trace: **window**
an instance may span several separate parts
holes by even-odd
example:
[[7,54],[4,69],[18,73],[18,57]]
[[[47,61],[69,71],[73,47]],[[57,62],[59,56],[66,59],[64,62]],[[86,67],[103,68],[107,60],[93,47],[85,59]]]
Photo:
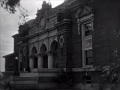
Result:
[[83,24],[82,33],[83,31],[82,35],[83,33],[82,38],[83,47],[81,48],[83,48],[83,52],[81,53],[85,53],[83,55],[84,58],[83,59],[84,65],[82,66],[92,65],[93,63],[93,57],[92,44],[92,29],[91,25],[92,27],[92,22],[88,22],[86,23]]
[[[83,67],[89,66],[93,65],[93,57],[92,42],[92,38],[93,24],[93,17],[89,18],[91,17],[87,18],[84,18],[84,20],[82,19],[80,19],[81,27],[81,32],[82,36],[81,34],[82,38],[82,61]],[[82,20],[84,21],[81,21]]]
[[92,34],[92,23],[86,23],[88,24],[84,24],[85,32],[85,36],[93,35]]
[[86,30],[85,32],[85,36],[88,36],[92,34],[91,30]]
[[85,54],[86,58],[85,56],[86,61],[86,65],[92,65],[93,63],[93,53],[92,49],[90,50],[85,50]]

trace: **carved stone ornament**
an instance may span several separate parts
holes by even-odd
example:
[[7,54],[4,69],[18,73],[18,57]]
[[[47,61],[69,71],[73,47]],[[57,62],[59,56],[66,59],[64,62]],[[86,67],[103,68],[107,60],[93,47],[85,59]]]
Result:
[[64,39],[63,35],[61,35],[59,39],[59,43],[61,48],[63,47]]
[[75,16],[77,18],[84,17],[82,16],[87,15],[91,13],[92,12],[91,7],[85,6],[81,6],[76,13]]
[[46,18],[44,14],[40,19],[40,28],[43,29],[45,28],[46,22]]

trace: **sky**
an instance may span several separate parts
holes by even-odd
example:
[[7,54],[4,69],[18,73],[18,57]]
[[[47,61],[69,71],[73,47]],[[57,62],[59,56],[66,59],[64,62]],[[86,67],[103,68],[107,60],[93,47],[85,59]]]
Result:
[[[19,17],[20,15],[19,14],[21,13],[17,12],[15,14],[11,14],[2,8],[0,6],[0,71],[4,71],[5,69],[5,61],[3,57],[4,56],[8,54],[13,53],[13,44],[14,42],[12,36],[17,33],[18,33],[18,27],[19,25],[17,24],[22,22],[22,21]],[[53,8],[62,3],[63,2],[65,1],[63,0],[21,0],[20,4],[22,4],[20,5],[28,11],[27,14],[30,16],[26,17],[30,20],[30,19],[34,19],[36,16],[37,10],[41,8],[41,5],[43,1],[50,2],[51,2]]]

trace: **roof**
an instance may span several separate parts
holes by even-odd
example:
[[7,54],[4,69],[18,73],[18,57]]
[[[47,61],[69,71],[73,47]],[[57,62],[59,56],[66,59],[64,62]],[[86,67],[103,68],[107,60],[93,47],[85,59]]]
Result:
[[24,24],[27,24],[29,28],[30,27],[31,27],[34,21],[34,19],[32,19],[28,21]]
[[12,37],[14,38],[15,37],[19,36],[19,34],[14,34]]
[[53,8],[52,8],[51,12],[52,14],[56,14],[58,11],[58,10],[62,9],[60,10],[64,10],[66,7],[67,6],[75,2],[77,0],[65,0],[63,3]]
[[13,53],[3,56],[3,58],[15,55],[15,53]]

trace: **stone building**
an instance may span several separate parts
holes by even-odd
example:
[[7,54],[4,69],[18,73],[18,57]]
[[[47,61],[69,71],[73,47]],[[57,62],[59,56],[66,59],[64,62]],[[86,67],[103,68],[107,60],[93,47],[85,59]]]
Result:
[[119,14],[120,16],[119,8],[120,10],[120,5],[119,1],[115,0],[105,0],[107,1],[101,0],[65,0],[62,4],[54,8],[48,3],[44,1],[41,9],[37,11],[36,18],[27,22],[23,25],[20,25],[19,29],[19,33],[13,36],[14,40],[14,53],[9,55],[4,56],[6,60],[6,73],[11,71],[15,71],[15,76],[11,77],[10,84],[10,88],[16,90],[49,89],[60,89],[71,88],[85,90],[83,89],[90,90],[99,90],[100,76],[101,72],[96,70],[95,67],[108,65],[115,60],[120,60],[120,19]]

